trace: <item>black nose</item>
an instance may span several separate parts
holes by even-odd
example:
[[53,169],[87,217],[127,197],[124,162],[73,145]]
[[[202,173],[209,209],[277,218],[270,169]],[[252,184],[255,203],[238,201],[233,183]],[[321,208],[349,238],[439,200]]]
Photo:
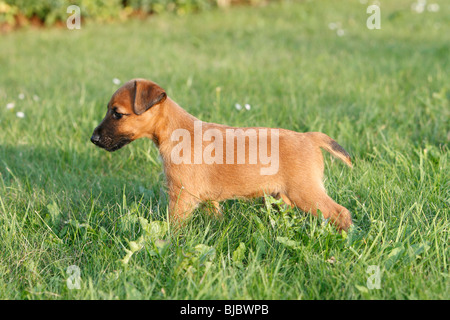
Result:
[[95,144],[98,144],[100,140],[100,135],[97,133],[95,131],[91,137],[91,142]]

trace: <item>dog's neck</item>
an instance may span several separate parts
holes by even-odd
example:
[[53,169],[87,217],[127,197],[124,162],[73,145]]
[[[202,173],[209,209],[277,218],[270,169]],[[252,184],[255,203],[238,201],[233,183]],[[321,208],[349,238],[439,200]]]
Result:
[[170,140],[174,130],[183,129],[190,131],[192,134],[194,131],[194,121],[201,121],[182,108],[175,102],[168,97],[163,103],[158,106],[159,110],[158,111],[157,123],[151,124],[152,131],[149,136],[157,146],[163,159],[167,159],[170,154],[172,147],[178,143],[178,142]]

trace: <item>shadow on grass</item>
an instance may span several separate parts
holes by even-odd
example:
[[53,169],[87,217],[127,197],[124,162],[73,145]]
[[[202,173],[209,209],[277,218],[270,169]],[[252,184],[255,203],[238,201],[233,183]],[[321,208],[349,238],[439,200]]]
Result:
[[[95,148],[90,153],[37,146],[10,146],[0,145],[0,176],[5,192],[10,195],[16,192],[24,193],[29,197],[41,196],[51,199],[56,199],[70,202],[73,207],[95,199],[102,205],[110,205],[143,201],[150,202],[157,205],[165,206],[166,202],[164,192],[162,177],[155,172],[160,169],[151,168],[151,164],[147,164],[149,168],[139,170],[133,162],[133,159],[127,159],[122,155],[112,159],[110,155],[105,154],[97,156]],[[141,171],[147,171],[153,173],[147,176]]]

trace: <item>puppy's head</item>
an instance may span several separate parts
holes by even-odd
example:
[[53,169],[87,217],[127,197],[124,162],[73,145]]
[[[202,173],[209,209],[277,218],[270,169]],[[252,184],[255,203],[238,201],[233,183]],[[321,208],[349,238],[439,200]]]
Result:
[[164,90],[159,86],[153,82],[142,79],[135,79],[126,83],[114,93],[108,104],[108,108],[104,118],[97,128],[96,127],[91,138],[92,143],[111,152],[119,149],[131,142],[143,136],[148,125],[149,119],[156,117],[158,112],[154,110],[166,100],[167,96]]

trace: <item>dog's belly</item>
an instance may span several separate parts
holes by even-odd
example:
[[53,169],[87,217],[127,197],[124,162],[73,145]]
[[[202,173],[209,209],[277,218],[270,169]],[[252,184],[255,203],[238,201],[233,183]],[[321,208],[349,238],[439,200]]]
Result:
[[222,164],[222,170],[213,170],[208,177],[204,179],[205,183],[201,186],[192,186],[192,188],[196,188],[199,193],[198,195],[202,200],[221,201],[229,199],[244,198],[254,198],[261,197],[265,195],[276,195],[283,191],[283,186],[282,180],[278,175],[264,176],[259,174],[259,167],[252,168],[248,166],[239,168],[235,166],[232,168]]

